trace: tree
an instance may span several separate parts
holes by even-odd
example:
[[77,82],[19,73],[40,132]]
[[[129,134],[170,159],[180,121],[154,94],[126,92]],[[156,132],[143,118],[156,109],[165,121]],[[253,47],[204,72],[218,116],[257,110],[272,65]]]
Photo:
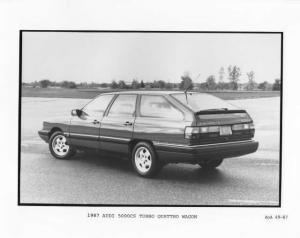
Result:
[[72,81],[64,81],[61,83],[61,87],[66,88],[76,88],[76,83]]
[[118,88],[121,89],[126,89],[127,87],[126,83],[122,80],[121,79],[118,83]]
[[173,88],[173,84],[169,82],[168,81],[165,85],[165,88],[168,89],[172,89]]
[[38,86],[40,86],[40,82],[36,81],[32,82],[31,84],[34,88]]
[[139,82],[135,79],[134,79],[131,84],[131,86],[133,89],[137,89],[141,87],[140,86]]
[[40,87],[45,88],[47,88],[49,85],[50,87],[51,81],[47,79],[42,79],[44,80],[39,81]]
[[254,80],[254,71],[249,71],[251,72],[247,72],[248,82],[247,86],[247,90],[253,90],[255,88],[255,84],[256,84]]
[[193,82],[188,72],[186,72],[182,75],[184,76],[181,76],[181,81],[179,87],[182,90],[186,90],[189,86],[191,90],[193,87]]
[[265,81],[259,84],[258,85],[258,89],[265,90],[263,91],[267,90],[268,84],[268,83],[269,82]]
[[100,87],[107,88],[108,86],[108,84],[106,83],[102,83],[101,82]]
[[158,87],[161,89],[165,88],[166,83],[164,82],[166,81],[160,80],[156,83],[158,83]]
[[206,82],[208,90],[215,90],[217,85],[216,82],[215,77],[214,75],[210,75],[207,79]]
[[110,87],[113,89],[117,89],[118,87],[118,85],[115,80],[113,80]]
[[75,82],[71,81],[70,80],[68,87],[72,89],[77,88],[77,86]]
[[207,82],[204,82],[199,84],[199,89],[206,90],[204,91],[208,90],[208,86]]
[[239,77],[241,76],[241,72],[239,67],[235,66],[232,67],[231,64],[228,68],[229,80],[231,85],[231,89],[236,90],[238,89],[238,85]]
[[145,84],[144,84],[143,80],[141,80],[140,85],[141,88],[145,88]]
[[229,90],[233,87],[232,86],[230,82],[218,82],[217,86],[216,87],[217,89],[222,90]]
[[281,89],[281,83],[280,79],[275,79],[275,81],[272,87],[272,90],[275,91],[280,91]]
[[159,88],[159,86],[158,81],[154,80],[151,84],[150,82],[151,88]]
[[223,83],[224,79],[224,77],[225,71],[223,66],[222,66],[219,71],[219,83]]

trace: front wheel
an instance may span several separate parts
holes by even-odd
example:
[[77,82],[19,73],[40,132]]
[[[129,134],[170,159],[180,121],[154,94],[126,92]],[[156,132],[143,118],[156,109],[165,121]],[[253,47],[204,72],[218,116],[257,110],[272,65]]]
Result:
[[132,152],[132,163],[133,167],[138,174],[143,177],[152,177],[158,172],[161,167],[154,150],[152,146],[148,143],[144,142],[139,142],[134,148]]
[[76,151],[71,145],[68,145],[66,136],[61,131],[57,131],[52,134],[49,141],[49,149],[51,153],[55,158],[60,159],[68,159],[74,155]]
[[213,169],[219,166],[220,166],[223,161],[223,159],[217,159],[213,160],[209,160],[204,162],[199,163],[200,167],[203,169],[208,170]]

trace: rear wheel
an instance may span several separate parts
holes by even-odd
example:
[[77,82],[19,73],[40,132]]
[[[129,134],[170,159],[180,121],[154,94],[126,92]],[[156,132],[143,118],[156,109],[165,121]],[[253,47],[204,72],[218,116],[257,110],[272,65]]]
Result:
[[153,177],[159,170],[159,169],[163,167],[161,166],[158,160],[155,152],[153,148],[149,143],[144,142],[141,142],[137,143],[132,152],[132,163],[133,167],[138,174],[143,177]]
[[213,159],[215,160],[210,160],[203,162],[199,163],[200,167],[203,169],[210,170],[208,169],[213,169],[221,165],[223,161],[223,159]]
[[55,158],[60,159],[68,159],[73,156],[76,152],[76,150],[70,145],[68,145],[66,136],[60,131],[55,131],[51,136],[49,142],[49,149],[51,153]]

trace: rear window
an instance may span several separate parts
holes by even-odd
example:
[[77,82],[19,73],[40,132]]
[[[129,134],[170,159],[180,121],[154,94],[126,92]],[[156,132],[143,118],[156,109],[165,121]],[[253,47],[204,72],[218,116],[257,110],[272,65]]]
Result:
[[186,93],[188,94],[180,93],[176,93],[178,94],[174,94],[170,95],[172,96],[183,104],[187,106],[191,109],[196,112],[204,110],[217,109],[226,108],[229,110],[233,110],[237,109],[237,108],[221,99],[211,95],[203,93]]

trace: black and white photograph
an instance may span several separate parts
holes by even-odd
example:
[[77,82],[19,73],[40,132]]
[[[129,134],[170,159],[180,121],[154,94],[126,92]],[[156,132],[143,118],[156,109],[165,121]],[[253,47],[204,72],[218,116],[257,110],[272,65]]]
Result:
[[109,238],[198,237],[251,238],[256,237],[299,238],[300,190],[299,181],[300,85],[299,74],[300,34],[300,0],[213,0],[209,1],[187,0],[151,0],[87,0],[1,0],[0,5],[0,40],[1,118],[0,154],[1,159],[0,186],[0,237],[9,238],[62,237],[67,238],[98,237]]
[[283,32],[243,32],[159,31],[93,31],[20,30],[20,108],[19,205],[66,205],[167,206],[214,206],[281,207],[281,121]]

